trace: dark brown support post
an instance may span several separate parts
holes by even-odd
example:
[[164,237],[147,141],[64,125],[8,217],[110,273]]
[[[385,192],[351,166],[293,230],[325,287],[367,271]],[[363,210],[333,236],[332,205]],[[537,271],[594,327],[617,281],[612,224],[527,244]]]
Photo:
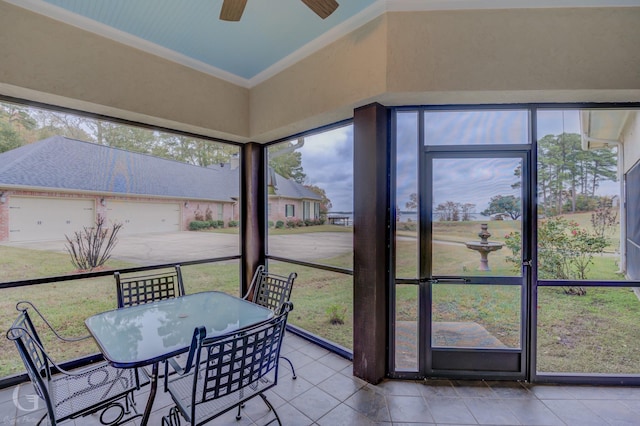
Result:
[[266,231],[265,227],[266,193],[264,161],[266,149],[263,145],[251,142],[242,146],[241,179],[241,191],[242,197],[240,209],[241,215],[241,237],[242,271],[241,278],[242,282],[241,293],[245,294],[249,286],[254,273],[258,266],[265,263],[265,251]]
[[385,377],[387,360],[388,317],[389,253],[389,199],[390,195],[389,174],[390,166],[388,132],[388,111],[384,106],[374,103],[354,110],[354,349],[353,371],[355,376],[374,384],[379,382]]

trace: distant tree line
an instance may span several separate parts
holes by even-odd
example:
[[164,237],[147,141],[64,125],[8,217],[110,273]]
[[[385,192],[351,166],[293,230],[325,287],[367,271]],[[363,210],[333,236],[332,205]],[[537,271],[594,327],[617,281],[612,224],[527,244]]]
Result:
[[0,153],[57,135],[97,144],[174,160],[203,167],[228,162],[232,156],[238,154],[238,148],[233,145],[214,142],[173,133],[158,131],[141,127],[129,126],[79,115],[33,108],[16,104],[0,103]]
[[592,211],[598,206],[599,198],[595,194],[603,181],[617,181],[617,155],[616,148],[605,148],[593,150],[582,150],[580,135],[573,133],[563,133],[559,135],[547,135],[538,141],[538,184],[539,204],[543,214],[547,216],[553,216],[564,213],[583,211]]
[[[604,148],[593,150],[582,150],[580,135],[575,133],[563,133],[559,135],[547,135],[538,141],[538,201],[540,212],[543,217],[549,217],[567,213],[594,211],[600,208],[604,204],[612,202],[610,198],[605,199],[595,194],[603,181],[617,181],[617,148]],[[521,198],[513,195],[496,195],[490,199],[488,208],[480,213],[486,216],[507,217],[516,221],[521,215]],[[449,200],[436,206],[435,211],[440,221],[468,221],[475,206],[474,204]],[[409,210],[416,210],[418,206],[418,198],[416,193],[412,193],[405,205]],[[514,189],[520,187],[521,168],[519,165],[514,171],[514,176],[519,179],[511,185]]]
[[[142,127],[130,126],[86,116],[30,107],[16,104],[0,102],[0,153],[14,149],[57,135],[92,143],[173,160],[202,167],[228,163],[233,156],[239,155],[239,148],[234,145],[222,143]],[[306,182],[307,177],[302,168],[301,152],[296,150],[304,144],[304,139],[299,139],[296,146],[291,141],[271,146],[269,150],[270,158],[269,166],[282,176],[301,184],[322,197],[320,213],[326,216],[332,205],[324,189]]]

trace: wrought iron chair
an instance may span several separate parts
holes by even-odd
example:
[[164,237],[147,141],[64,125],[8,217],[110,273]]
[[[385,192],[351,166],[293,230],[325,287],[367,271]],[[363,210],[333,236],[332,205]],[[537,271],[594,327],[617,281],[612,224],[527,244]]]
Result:
[[[276,313],[283,303],[288,302],[290,299],[294,281],[297,277],[297,273],[292,272],[287,277],[268,272],[263,265],[259,265],[252,279],[249,289],[243,298],[270,309]],[[287,357],[281,356],[289,365],[292,372],[292,379],[296,379],[297,377],[293,364]]]
[[[123,275],[119,272],[114,272],[114,277],[116,281],[117,299],[118,309],[183,296],[185,293],[181,269],[180,265],[175,265],[171,271],[165,271],[139,274],[137,273]],[[143,367],[145,375],[152,379],[152,366]],[[165,362],[164,374],[168,374],[167,364]]]
[[277,384],[278,372],[278,359],[289,313],[293,308],[292,302],[284,302],[277,316],[261,323],[225,335],[207,338],[205,327],[195,328],[185,369],[175,364],[178,374],[170,379],[165,376],[165,387],[176,404],[163,419],[162,425],[180,426],[180,414],[192,425],[201,425],[233,409],[238,406],[237,420],[241,419],[240,405],[259,395],[275,416],[268,424],[277,421],[281,426],[281,421],[275,409],[263,393]]
[[78,370],[68,371],[57,365],[47,353],[32,321],[29,311],[35,312],[50,329],[58,339],[68,342],[76,342],[91,336],[76,338],[63,338],[31,303],[22,301],[17,303],[16,308],[20,313],[10,329],[5,333],[8,339],[14,341],[26,368],[27,373],[38,396],[45,402],[47,411],[37,424],[41,424],[48,416],[50,424],[55,425],[66,420],[87,416],[101,411],[99,419],[102,424],[119,424],[127,414],[126,421],[139,416],[135,408],[134,391],[139,389],[142,384],[136,369],[117,369],[109,366],[107,362],[101,362]]
[[135,274],[123,276],[120,272],[115,272],[114,275],[116,282],[118,308],[138,305],[181,296],[185,294],[180,265],[176,265],[171,272],[157,272],[146,274]]

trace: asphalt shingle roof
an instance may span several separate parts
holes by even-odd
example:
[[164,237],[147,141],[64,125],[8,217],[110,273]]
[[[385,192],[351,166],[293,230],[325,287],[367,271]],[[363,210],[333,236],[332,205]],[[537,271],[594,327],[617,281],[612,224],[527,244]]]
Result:
[[[228,201],[239,196],[239,173],[228,164],[205,168],[167,159],[77,140],[60,136],[55,136],[0,154],[0,185],[102,192],[127,195],[144,195]],[[320,199],[318,195],[299,184],[276,174],[278,186],[276,193],[284,197]]]

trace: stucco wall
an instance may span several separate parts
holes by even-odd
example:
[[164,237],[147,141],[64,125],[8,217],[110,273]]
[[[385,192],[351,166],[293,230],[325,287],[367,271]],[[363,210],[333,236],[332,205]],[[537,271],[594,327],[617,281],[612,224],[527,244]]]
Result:
[[0,1],[0,94],[60,105],[183,130],[197,132],[207,135],[242,140],[249,135],[249,93],[247,89],[88,32]]
[[640,8],[616,8],[612,9],[581,8],[577,9],[530,9],[414,12],[410,13],[390,13],[388,17],[388,92],[524,91],[537,90],[613,90],[640,89],[640,24]]
[[386,91],[387,48],[387,18],[383,16],[368,23],[346,36],[297,63],[265,82],[251,89],[250,99],[251,119],[251,134],[261,141],[287,135],[352,117],[354,108],[366,104]]
[[406,12],[391,12],[369,23],[251,90],[251,133],[255,139],[267,134],[284,135],[307,128],[352,116],[352,108],[375,101],[388,105],[541,102],[640,102],[640,8],[580,8],[576,9],[530,9]]

